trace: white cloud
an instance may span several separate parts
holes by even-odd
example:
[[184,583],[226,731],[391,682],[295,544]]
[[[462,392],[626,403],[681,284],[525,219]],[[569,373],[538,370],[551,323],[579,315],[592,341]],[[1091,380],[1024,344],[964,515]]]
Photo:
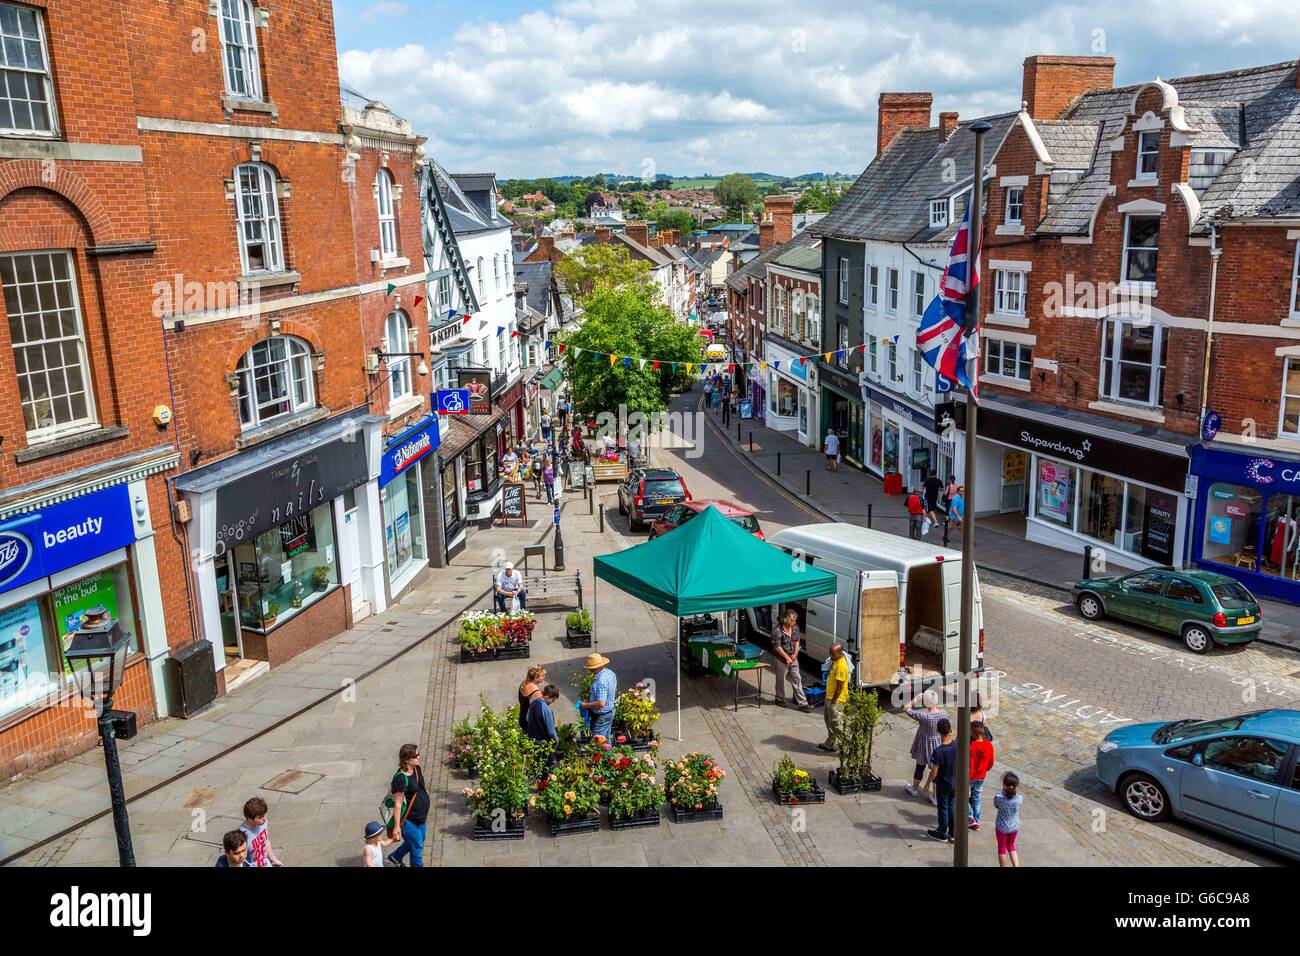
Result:
[[405,4],[391,0],[379,0],[361,12],[360,19],[367,22],[373,22],[389,18],[395,18],[405,16],[409,10]]
[[[875,103],[882,90],[931,90],[936,110],[957,109],[965,115],[1014,109],[1020,102],[1021,60],[1034,53],[1106,53],[1118,59],[1117,83],[1291,60],[1300,50],[1300,23],[1291,0],[1149,0],[1141,5],[1128,0],[1046,0],[1029,9],[1021,0],[934,0],[906,5],[864,0],[849,15],[838,1],[806,0],[797,10],[776,0],[752,0],[739,15],[733,7],[680,0],[564,0],[511,19],[480,19],[460,23],[442,47],[408,34],[409,43],[389,48],[352,49],[340,24],[341,68],[345,81],[409,117],[430,140],[429,151],[453,167],[493,168],[503,175],[611,172],[634,174],[648,158],[661,171],[677,175],[743,169],[787,173],[862,169],[874,154]],[[384,1],[368,8],[377,17],[409,5]]]

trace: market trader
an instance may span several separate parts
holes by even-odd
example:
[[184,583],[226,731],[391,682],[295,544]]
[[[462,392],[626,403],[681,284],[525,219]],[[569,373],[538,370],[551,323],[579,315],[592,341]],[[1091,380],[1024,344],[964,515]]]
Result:
[[610,660],[597,652],[587,656],[584,666],[587,670],[595,673],[595,679],[590,688],[587,701],[580,701],[580,707],[587,712],[591,719],[591,729],[593,736],[603,736],[608,742],[612,734],[612,725],[617,694],[617,675],[609,668]]

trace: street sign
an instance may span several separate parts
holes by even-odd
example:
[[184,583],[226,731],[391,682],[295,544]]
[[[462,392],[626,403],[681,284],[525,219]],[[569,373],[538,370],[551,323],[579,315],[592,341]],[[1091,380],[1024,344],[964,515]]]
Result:
[[436,391],[434,401],[435,412],[442,415],[453,415],[470,414],[470,396],[469,389],[457,389],[440,389]]
[[560,516],[561,514],[559,506],[553,508],[553,523],[557,528],[560,524]]

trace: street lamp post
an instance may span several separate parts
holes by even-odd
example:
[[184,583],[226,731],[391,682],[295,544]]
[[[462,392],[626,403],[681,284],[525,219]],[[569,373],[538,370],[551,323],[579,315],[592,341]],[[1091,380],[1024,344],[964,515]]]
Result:
[[560,516],[560,497],[561,489],[557,484],[554,496],[553,507],[553,517],[555,528],[553,570],[560,571],[565,569],[564,558],[564,546]]
[[131,716],[112,711],[113,696],[123,681],[125,662],[132,638],[102,605],[85,612],[81,626],[72,634],[64,655],[82,699],[93,702],[96,708],[98,729],[104,753],[120,863],[123,868],[133,868],[135,864],[120,764],[116,744],[118,720]]

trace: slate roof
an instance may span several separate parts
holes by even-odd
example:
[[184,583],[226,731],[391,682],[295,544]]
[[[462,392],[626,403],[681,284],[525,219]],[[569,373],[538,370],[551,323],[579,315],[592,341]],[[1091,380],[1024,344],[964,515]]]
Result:
[[746,291],[749,278],[763,277],[766,273],[766,267],[768,263],[799,248],[806,248],[814,252],[820,262],[821,249],[813,250],[811,248],[818,238],[811,230],[803,230],[786,243],[776,246],[757,256],[727,277],[726,283],[728,287],[740,292]]
[[790,246],[783,246],[784,251],[772,260],[774,264],[793,269],[809,272],[820,273],[821,267],[821,250],[802,244],[797,244]]
[[463,180],[473,185],[479,185],[485,176],[490,183],[493,174],[450,174],[435,161],[429,160],[454,233],[462,235],[502,228],[513,228],[511,223],[494,208],[489,208],[490,204],[474,200],[461,185]]
[[543,316],[547,313],[552,271],[552,264],[548,261],[531,263],[520,263],[515,266],[516,280],[528,283],[525,300],[528,307]]
[[670,264],[672,260],[656,249],[642,245],[628,236],[624,233],[615,233],[611,236],[612,241],[622,242],[632,251],[640,255],[651,263],[653,267],[659,267]]
[[1099,123],[1064,120],[1035,120],[1034,125],[1055,168],[1063,170],[1086,170],[1091,167],[1100,137],[1101,127]]

